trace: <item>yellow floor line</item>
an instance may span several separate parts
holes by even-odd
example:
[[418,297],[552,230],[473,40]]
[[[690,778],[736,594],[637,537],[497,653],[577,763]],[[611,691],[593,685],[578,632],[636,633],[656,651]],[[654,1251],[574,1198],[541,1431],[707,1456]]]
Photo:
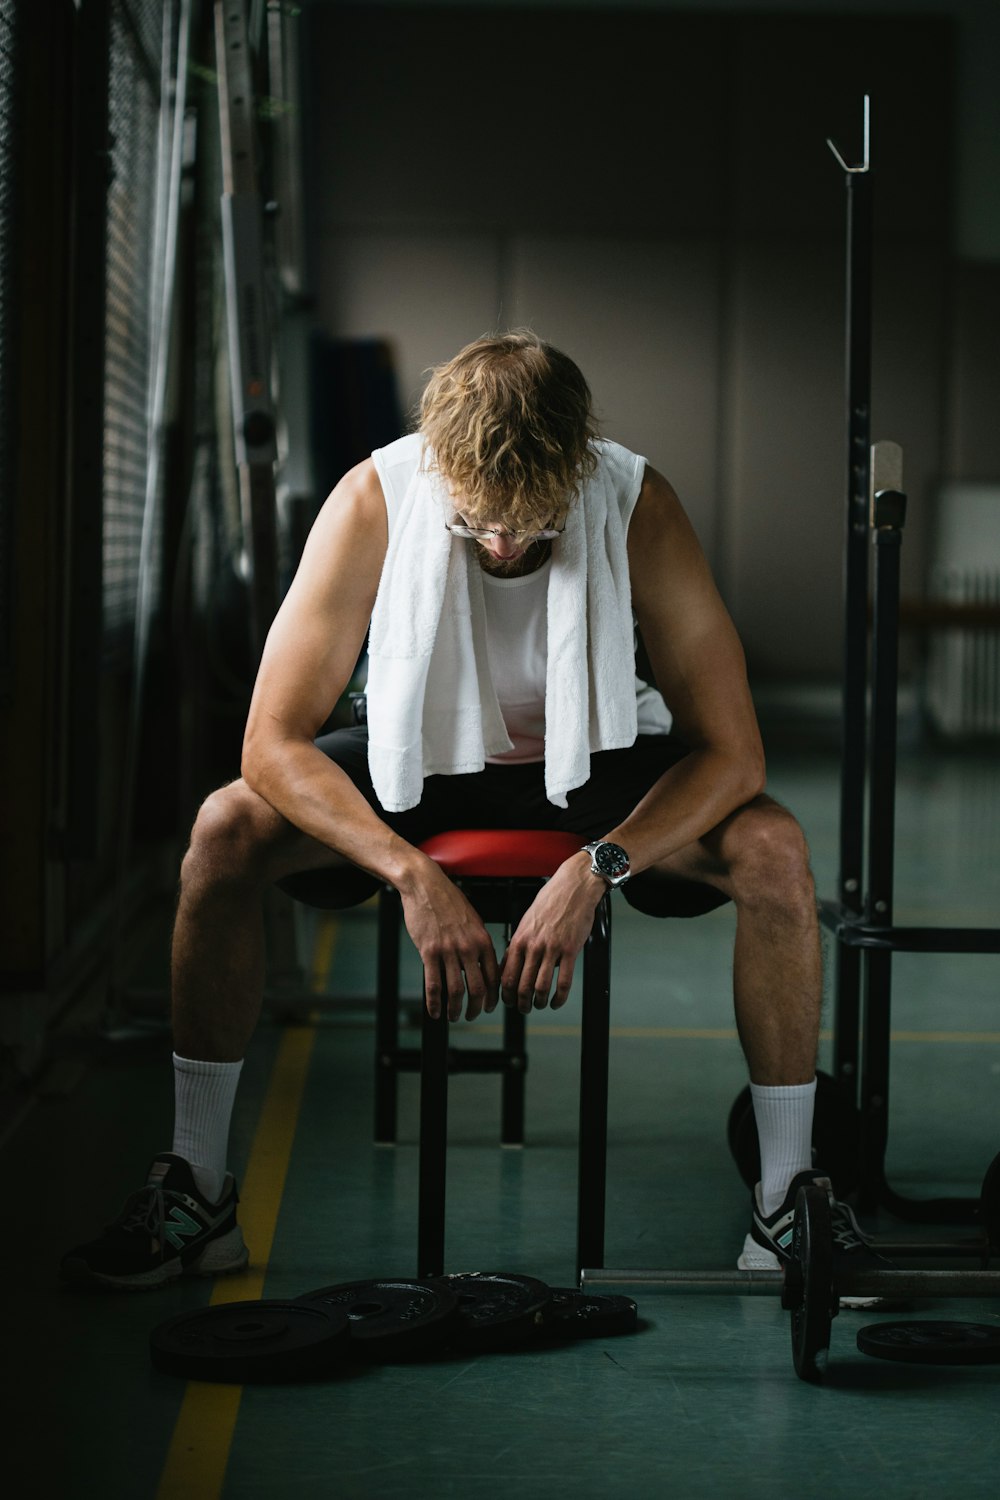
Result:
[[[674,1040],[706,1039],[713,1040],[737,1040],[736,1028],[620,1027],[610,1028],[611,1038],[669,1039]],[[1000,1031],[965,1032],[959,1031],[926,1031],[900,1030],[891,1032],[891,1042],[955,1043],[1000,1043]],[[581,1030],[579,1025],[548,1025],[530,1020],[529,1035],[579,1038]],[[501,1025],[475,1023],[475,1033],[501,1035],[503,1029]],[[820,1031],[820,1041],[830,1041],[833,1037],[831,1030]]]
[[332,965],[332,959],[339,929],[339,919],[332,911],[324,911],[320,916],[314,943],[313,959],[310,971],[309,983],[312,994],[322,994],[326,988]]
[[[239,1219],[253,1258],[246,1274],[216,1279],[209,1305],[261,1298],[277,1221],[304,1088],[316,1035],[314,1024],[288,1029],[281,1040],[255,1134],[242,1187]],[[242,1394],[242,1386],[191,1382],[186,1387],[157,1494],[157,1500],[217,1500],[223,1486]],[[310,982],[313,993],[322,990],[329,972],[337,934],[337,920],[327,913],[317,932]]]
[[902,1030],[892,1032],[890,1039],[895,1042],[968,1043],[982,1043],[993,1044],[1000,1043],[1000,1031],[965,1032],[959,1031],[910,1031]]
[[[610,1028],[610,1037],[617,1038],[697,1039],[716,1039],[733,1040],[738,1037],[735,1028],[614,1027]],[[531,1019],[529,1023],[529,1034],[533,1036],[549,1036],[577,1038],[581,1035],[581,1027],[577,1024],[558,1025],[541,1023]],[[475,1023],[475,1033],[502,1035],[503,1025]]]

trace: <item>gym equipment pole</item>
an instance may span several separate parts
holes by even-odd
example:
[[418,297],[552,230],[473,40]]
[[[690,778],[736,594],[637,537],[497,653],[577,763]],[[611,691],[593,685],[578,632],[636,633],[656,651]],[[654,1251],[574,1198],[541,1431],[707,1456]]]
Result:
[[[879,442],[872,450],[871,534],[875,552],[871,654],[870,811],[867,846],[867,887],[864,908],[866,922],[890,926],[893,922],[898,663],[898,630],[902,533],[906,514],[906,497],[902,492],[902,451],[896,443]],[[861,1081],[861,1153],[860,1202],[872,1208],[880,1201],[885,1186],[884,1161],[888,1138],[888,1100],[892,950],[868,951],[863,959],[865,1047]]]
[[[870,98],[864,96],[863,157],[859,165],[849,166],[831,139],[826,142],[845,173],[847,203],[846,338],[846,388],[847,496],[844,553],[844,594],[845,626],[843,668],[839,899],[842,909],[859,918],[862,912],[866,772],[868,560],[868,510],[870,479],[872,264],[872,182],[870,168]],[[854,950],[839,944],[837,956],[834,1055],[834,1074],[857,1098],[861,978],[861,956]]]

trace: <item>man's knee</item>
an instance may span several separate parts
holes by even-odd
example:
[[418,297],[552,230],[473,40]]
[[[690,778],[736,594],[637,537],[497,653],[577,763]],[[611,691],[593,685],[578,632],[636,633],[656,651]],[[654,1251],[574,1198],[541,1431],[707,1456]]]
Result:
[[766,902],[799,909],[811,915],[815,915],[815,892],[807,843],[802,829],[791,813],[766,797],[751,804],[737,815],[727,833],[727,842],[731,875],[737,899],[755,903]]
[[181,875],[182,886],[205,880],[211,882],[265,879],[267,857],[274,845],[280,820],[272,808],[240,780],[223,787],[209,795],[199,810],[193,827],[190,844],[182,864]]

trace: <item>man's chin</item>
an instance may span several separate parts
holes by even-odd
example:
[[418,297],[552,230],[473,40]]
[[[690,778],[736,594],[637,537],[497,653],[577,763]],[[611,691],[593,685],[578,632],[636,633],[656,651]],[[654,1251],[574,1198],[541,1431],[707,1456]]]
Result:
[[508,576],[520,572],[524,564],[525,552],[512,557],[501,559],[486,553],[483,559],[484,565],[487,571],[496,576]]
[[515,577],[534,570],[543,561],[545,544],[534,543],[513,556],[501,559],[492,554],[484,546],[480,551],[480,561],[483,568],[493,576],[502,577]]

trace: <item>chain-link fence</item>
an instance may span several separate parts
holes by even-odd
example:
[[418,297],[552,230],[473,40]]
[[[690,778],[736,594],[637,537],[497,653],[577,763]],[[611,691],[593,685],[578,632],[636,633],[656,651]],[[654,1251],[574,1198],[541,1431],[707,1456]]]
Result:
[[[164,0],[113,0],[111,11],[109,86],[109,125],[111,140],[111,180],[107,210],[107,292],[105,338],[103,561],[103,624],[106,648],[113,650],[131,636],[137,602],[141,543],[150,451],[151,356],[155,337],[158,170],[160,151],[160,82],[163,41]],[[160,551],[154,548],[154,598]]]

